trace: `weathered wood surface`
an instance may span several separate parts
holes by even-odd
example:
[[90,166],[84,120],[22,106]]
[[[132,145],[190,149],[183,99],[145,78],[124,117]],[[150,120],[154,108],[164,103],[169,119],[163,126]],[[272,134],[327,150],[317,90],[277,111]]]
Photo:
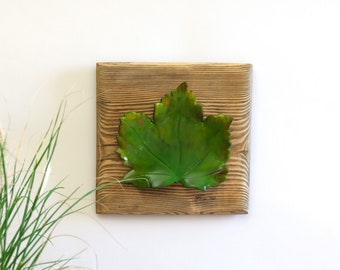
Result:
[[197,97],[197,101],[203,105],[204,115],[223,113],[234,117],[231,127],[231,156],[227,164],[229,171],[227,178],[220,186],[203,191],[183,187],[179,184],[161,188],[140,190],[131,185],[114,184],[97,191],[97,200],[96,211],[100,214],[245,214],[248,210],[249,158],[248,159],[250,122],[251,98],[250,91],[252,66],[248,64],[207,64],[173,63],[97,63],[97,185],[121,179],[129,169],[123,165],[119,156],[115,151],[117,147],[116,138],[119,126],[119,118],[129,111],[143,112],[152,117],[155,102],[159,102],[162,96],[174,89],[183,81],[188,82],[188,89],[193,91]]

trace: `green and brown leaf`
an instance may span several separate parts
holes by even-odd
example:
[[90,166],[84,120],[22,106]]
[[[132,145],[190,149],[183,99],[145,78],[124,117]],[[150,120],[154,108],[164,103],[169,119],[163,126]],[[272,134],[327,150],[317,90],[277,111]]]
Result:
[[174,90],[163,97],[160,103],[156,103],[153,120],[144,114],[134,112],[128,113],[121,118],[118,140],[119,146],[117,150],[123,160],[125,165],[133,169],[125,175],[123,182],[131,183],[140,188],[167,186],[179,181],[184,186],[205,190],[210,187],[218,186],[226,177],[228,171],[226,163],[230,155],[230,132],[229,128],[232,121],[230,116],[220,114],[207,116],[204,120],[202,106],[196,102],[196,98],[193,92],[187,90],[187,83],[182,83]]

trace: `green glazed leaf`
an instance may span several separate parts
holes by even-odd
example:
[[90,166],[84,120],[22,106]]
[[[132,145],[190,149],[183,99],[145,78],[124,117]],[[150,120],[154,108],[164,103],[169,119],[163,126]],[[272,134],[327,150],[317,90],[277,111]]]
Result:
[[179,181],[184,186],[205,190],[210,187],[217,186],[226,179],[227,169],[226,164],[230,154],[230,132],[229,128],[232,121],[230,116],[220,114],[203,118],[203,110],[201,105],[196,102],[196,98],[193,92],[187,90],[187,83],[182,83],[177,88],[162,98],[161,102],[155,104],[154,116],[152,120],[144,114],[134,112],[128,113],[121,118],[118,140],[119,146],[118,151],[125,165],[133,169],[125,175],[123,182],[131,183],[140,188],[167,186]]

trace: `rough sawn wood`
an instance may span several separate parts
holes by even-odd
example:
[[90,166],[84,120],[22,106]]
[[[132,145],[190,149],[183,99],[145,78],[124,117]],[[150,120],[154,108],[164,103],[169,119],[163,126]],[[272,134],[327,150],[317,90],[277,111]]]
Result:
[[159,102],[163,95],[171,91],[184,81],[188,83],[188,89],[194,92],[198,102],[203,105],[204,115],[222,113],[232,116],[234,119],[231,125],[231,156],[227,164],[229,171],[227,178],[220,186],[203,191],[184,187],[179,184],[161,188],[140,190],[131,185],[114,184],[97,191],[96,211],[100,214],[243,214],[248,212],[249,156],[249,141],[251,98],[250,91],[252,66],[248,64],[202,64],[180,63],[97,63],[97,185],[120,179],[131,169],[123,166],[119,155],[115,152],[117,148],[117,136],[119,125],[119,120],[125,113],[133,111],[145,113],[152,118],[154,103]]

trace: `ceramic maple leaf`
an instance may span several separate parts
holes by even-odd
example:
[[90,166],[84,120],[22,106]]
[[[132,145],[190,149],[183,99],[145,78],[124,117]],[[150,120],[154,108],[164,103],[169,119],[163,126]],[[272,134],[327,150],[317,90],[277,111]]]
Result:
[[226,163],[230,155],[230,132],[229,128],[232,121],[231,117],[223,114],[211,115],[203,119],[203,110],[201,105],[196,102],[196,98],[193,92],[187,90],[187,84],[183,83],[170,93],[165,95],[160,102],[155,104],[153,120],[144,114],[134,112],[128,113],[121,118],[118,140],[119,146],[117,150],[123,160],[125,165],[133,169],[124,176],[124,182],[131,183],[140,188],[167,186],[179,181],[184,186],[205,190],[210,187],[217,186],[226,179],[227,171]]

